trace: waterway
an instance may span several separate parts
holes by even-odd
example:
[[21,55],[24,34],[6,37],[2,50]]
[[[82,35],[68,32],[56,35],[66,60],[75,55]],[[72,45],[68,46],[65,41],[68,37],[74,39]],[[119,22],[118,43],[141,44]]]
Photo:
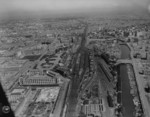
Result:
[[128,46],[124,44],[119,45],[121,46],[121,51],[122,55],[121,53],[121,59],[130,59],[131,58],[130,55],[130,50]]
[[[122,91],[119,97],[121,97],[121,99],[119,99],[119,101],[122,105],[123,109],[122,107],[123,113],[123,117],[135,117],[134,115],[135,107],[133,101],[133,97],[130,93],[131,88],[130,86],[130,82],[129,82],[127,65],[126,64],[122,64],[118,66],[119,70],[119,78],[118,76],[120,83],[120,89],[118,89]],[[122,54],[121,55],[121,59],[130,59],[130,49],[126,46],[128,45],[121,45],[121,50]]]

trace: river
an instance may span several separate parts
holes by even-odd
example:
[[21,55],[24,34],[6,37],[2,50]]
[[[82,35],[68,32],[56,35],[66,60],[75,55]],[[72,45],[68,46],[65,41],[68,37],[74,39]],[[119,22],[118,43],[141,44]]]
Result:
[[[129,80],[128,75],[127,71],[128,72],[127,66],[126,64],[122,64],[118,66],[119,70],[118,73],[119,71],[119,77],[117,78],[121,78],[119,80],[121,84],[120,85],[120,89],[122,92],[120,96],[121,97],[121,101],[119,98],[119,101],[122,105],[123,109],[122,107],[123,111],[123,117],[135,117],[134,115],[135,107],[133,102],[133,98],[131,94],[130,93],[130,89],[131,89]],[[121,50],[122,54],[121,55],[121,59],[130,59],[130,51],[128,47],[129,46],[123,45],[121,45]]]

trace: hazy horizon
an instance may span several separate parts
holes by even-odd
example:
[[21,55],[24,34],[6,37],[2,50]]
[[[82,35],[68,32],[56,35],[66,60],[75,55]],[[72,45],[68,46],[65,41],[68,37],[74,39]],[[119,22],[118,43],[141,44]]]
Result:
[[0,0],[1,4],[0,5],[0,14],[7,15],[22,14],[20,15],[29,14],[39,14],[37,15],[44,14],[55,15],[55,14],[59,15],[64,14],[77,14],[100,13],[133,13],[131,12],[135,13],[136,12],[140,14],[142,12],[150,12],[150,0],[10,0],[12,1],[6,0]]

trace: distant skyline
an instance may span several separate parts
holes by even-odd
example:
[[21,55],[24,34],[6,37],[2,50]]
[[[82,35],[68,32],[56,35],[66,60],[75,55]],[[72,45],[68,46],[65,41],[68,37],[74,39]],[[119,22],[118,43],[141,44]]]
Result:
[[76,12],[76,13],[93,11],[96,10],[96,11],[100,10],[101,12],[114,11],[127,10],[129,13],[130,9],[131,11],[135,9],[137,10],[138,9],[150,11],[150,0],[0,0],[0,13],[5,13],[14,11],[18,12],[25,11],[33,13],[31,12],[38,12],[45,11],[53,13],[72,13]]

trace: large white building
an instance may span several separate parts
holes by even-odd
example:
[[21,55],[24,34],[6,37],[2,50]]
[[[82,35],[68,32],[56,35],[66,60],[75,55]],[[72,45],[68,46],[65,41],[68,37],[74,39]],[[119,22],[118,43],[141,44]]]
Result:
[[21,78],[20,80],[20,84],[23,85],[33,86],[36,85],[34,86],[41,85],[58,85],[57,78],[54,78],[46,76],[32,76],[34,77],[25,78]]

